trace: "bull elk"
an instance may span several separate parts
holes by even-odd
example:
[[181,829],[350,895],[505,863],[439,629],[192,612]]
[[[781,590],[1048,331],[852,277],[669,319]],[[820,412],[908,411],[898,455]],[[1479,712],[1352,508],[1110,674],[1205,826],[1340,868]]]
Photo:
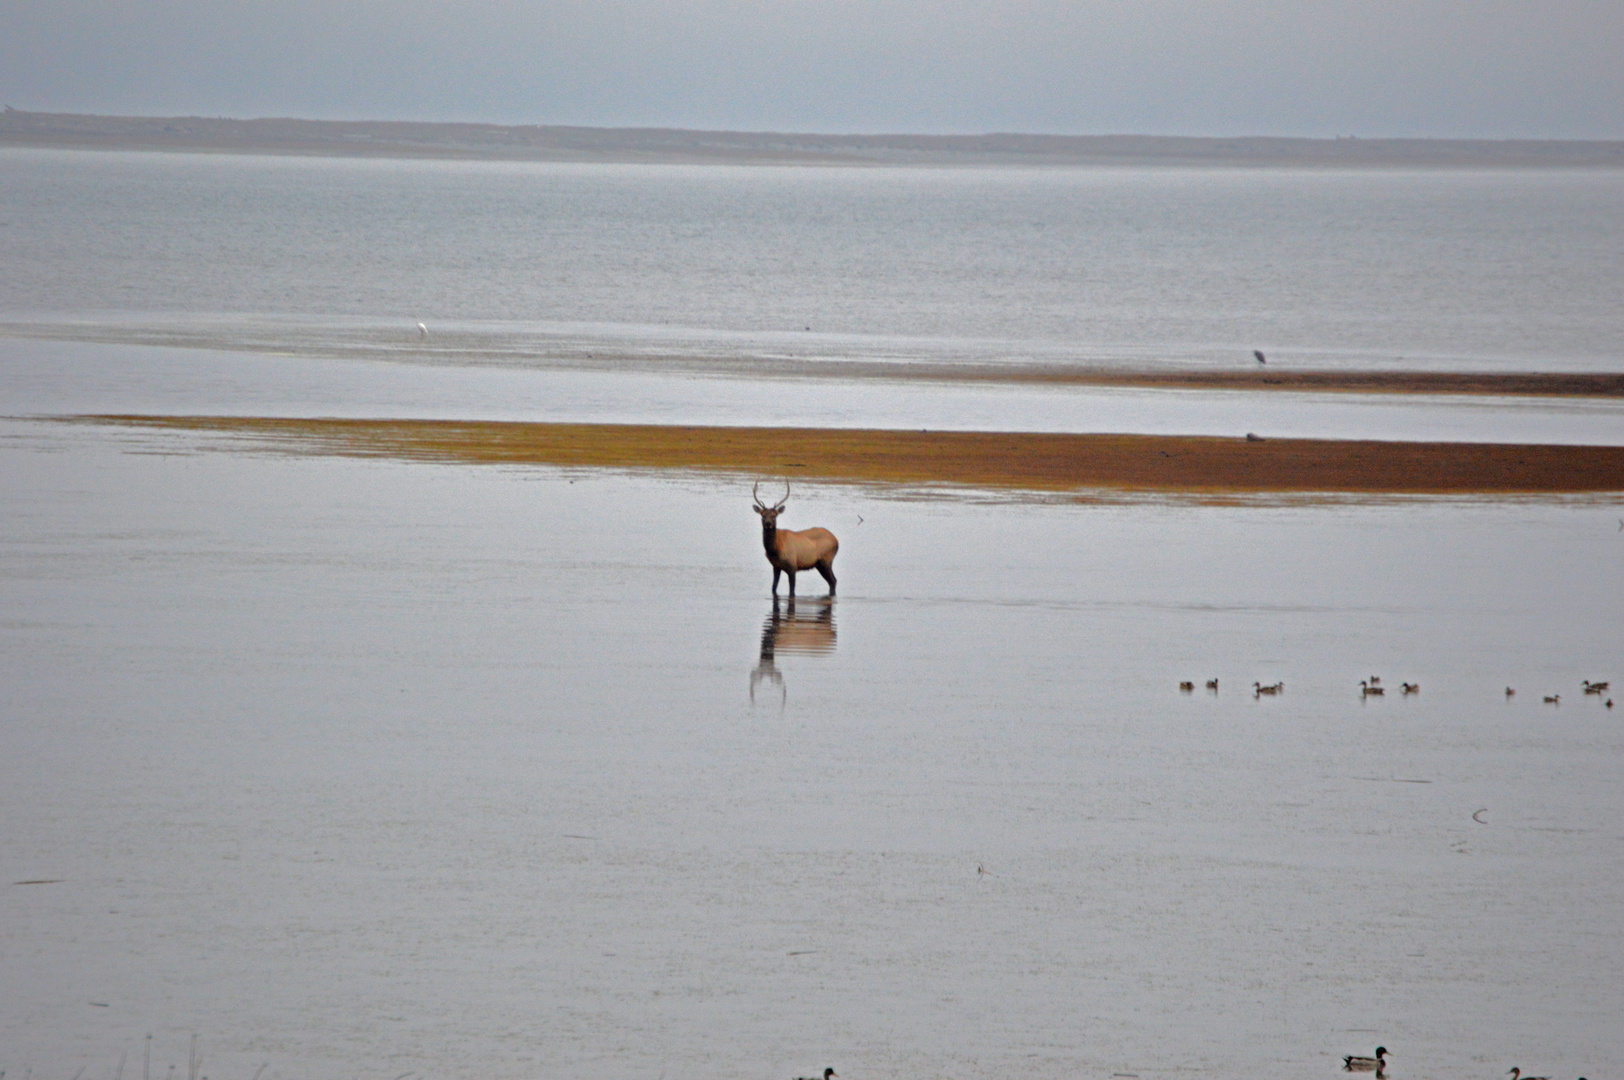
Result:
[[827,582],[831,597],[836,593],[836,578],[832,570],[832,563],[840,545],[837,538],[825,528],[817,527],[801,531],[784,530],[777,527],[777,520],[791,495],[787,480],[785,497],[770,508],[759,499],[759,481],[753,489],[754,510],[761,516],[765,554],[773,569],[772,594],[776,596],[781,573],[789,576],[789,597],[794,597],[797,571],[816,569]]

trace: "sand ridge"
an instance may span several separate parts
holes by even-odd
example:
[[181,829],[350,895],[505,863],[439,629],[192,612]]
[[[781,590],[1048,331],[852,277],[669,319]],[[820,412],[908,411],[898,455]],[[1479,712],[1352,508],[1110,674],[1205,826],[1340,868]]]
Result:
[[1624,447],[1151,435],[682,426],[449,420],[130,415],[92,415],[64,419],[139,429],[220,434],[248,438],[253,446],[281,451],[455,463],[692,470],[862,483],[933,484],[1055,492],[1091,489],[1202,494],[1311,493],[1450,495],[1461,494],[1563,494],[1624,492]]

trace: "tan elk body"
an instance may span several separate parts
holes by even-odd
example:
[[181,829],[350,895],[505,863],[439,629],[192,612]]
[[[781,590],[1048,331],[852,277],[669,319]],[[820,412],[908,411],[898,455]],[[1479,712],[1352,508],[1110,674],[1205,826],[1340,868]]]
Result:
[[826,529],[820,527],[799,531],[779,529],[776,523],[789,498],[789,486],[786,482],[786,493],[783,499],[770,508],[759,500],[759,484],[753,489],[754,509],[762,518],[764,552],[773,569],[772,593],[776,596],[781,573],[789,575],[789,597],[794,597],[797,571],[816,569],[827,582],[831,596],[836,592],[836,579],[831,565],[839,547],[838,539]]

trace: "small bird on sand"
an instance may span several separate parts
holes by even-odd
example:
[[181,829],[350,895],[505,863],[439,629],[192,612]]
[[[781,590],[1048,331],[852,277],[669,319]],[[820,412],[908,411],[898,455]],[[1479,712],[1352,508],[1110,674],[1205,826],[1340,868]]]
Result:
[[1266,363],[1266,358],[1262,351],[1258,350],[1254,350],[1253,354],[1258,363],[1262,364]]
[[1373,1057],[1349,1055],[1344,1056],[1345,1071],[1382,1072],[1385,1068],[1385,1056],[1389,1053],[1385,1047],[1377,1047]]

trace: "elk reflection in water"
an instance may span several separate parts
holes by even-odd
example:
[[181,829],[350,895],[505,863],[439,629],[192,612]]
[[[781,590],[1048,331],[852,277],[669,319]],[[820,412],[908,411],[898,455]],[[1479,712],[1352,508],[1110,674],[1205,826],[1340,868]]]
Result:
[[758,665],[750,675],[750,699],[753,705],[758,684],[765,678],[780,689],[781,705],[787,702],[787,692],[782,673],[776,666],[775,659],[778,652],[822,654],[833,652],[836,646],[833,599],[800,600],[801,610],[797,612],[797,600],[791,596],[785,605],[775,596],[771,610],[763,625]]

